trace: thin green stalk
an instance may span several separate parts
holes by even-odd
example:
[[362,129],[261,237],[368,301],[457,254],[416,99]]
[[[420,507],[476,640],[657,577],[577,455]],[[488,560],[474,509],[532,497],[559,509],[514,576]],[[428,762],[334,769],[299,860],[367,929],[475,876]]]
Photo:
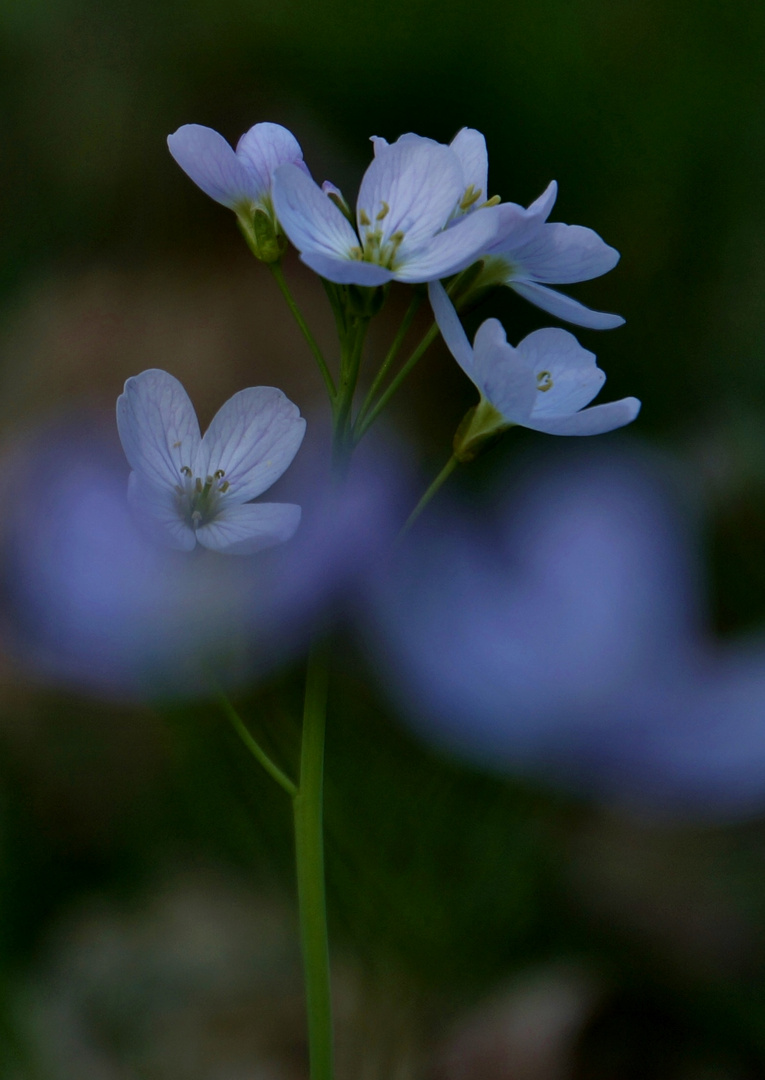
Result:
[[397,542],[401,541],[414,524],[428,504],[451,475],[459,463],[458,457],[454,453],[427,489],[409,516],[398,535]]
[[358,425],[355,434],[355,443],[358,443],[405,379],[409,374],[421,357],[439,333],[438,326],[434,323],[404,365],[381,395],[374,406],[369,410],[364,420]]
[[324,643],[314,643],[309,656],[306,681],[299,786],[293,800],[298,897],[307,1009],[311,1080],[333,1080],[333,1037],[323,851],[323,771],[327,697],[328,693],[328,657]]
[[279,262],[267,263],[294,318],[315,358],[331,400],[334,401],[337,392],[334,381],[319,346],[309,328],[290,291]]
[[397,333],[381,366],[370,387],[357,415],[354,430],[358,430],[371,406],[376,395],[388,373],[391,366],[399,352],[416,314],[422,302],[421,294],[415,293]]
[[270,758],[251,734],[230,701],[224,694],[220,693],[218,698],[222,708],[245,745],[268,774],[293,798],[297,795],[298,788],[276,764]]
[[334,442],[333,453],[335,465],[342,472],[353,445],[353,440],[351,422],[353,399],[358,379],[364,343],[370,319],[360,317],[352,326],[343,343],[341,362],[341,374],[334,415]]

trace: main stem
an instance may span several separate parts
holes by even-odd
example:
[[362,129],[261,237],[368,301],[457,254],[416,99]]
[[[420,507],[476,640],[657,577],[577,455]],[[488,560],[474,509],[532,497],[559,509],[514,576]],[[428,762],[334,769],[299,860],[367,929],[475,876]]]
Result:
[[327,650],[324,642],[314,642],[308,659],[303,720],[299,785],[293,799],[298,897],[306,996],[311,1080],[333,1080],[333,1038],[323,850],[323,773],[326,712],[329,679]]

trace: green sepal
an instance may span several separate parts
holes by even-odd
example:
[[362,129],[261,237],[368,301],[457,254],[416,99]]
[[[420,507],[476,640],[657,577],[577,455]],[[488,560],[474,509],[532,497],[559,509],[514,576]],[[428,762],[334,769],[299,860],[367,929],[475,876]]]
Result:
[[250,249],[258,260],[268,263],[275,263],[281,259],[287,247],[287,239],[277,228],[273,216],[258,206],[254,211],[246,213],[240,211],[237,215],[237,220],[240,228]]
[[507,430],[515,425],[507,420],[485,397],[481,396],[480,402],[468,411],[457,429],[453,442],[454,455],[462,463],[471,462],[487,449]]
[[348,309],[352,314],[367,319],[371,318],[378,314],[383,307],[389,291],[389,284],[381,286],[369,287],[350,284],[347,288],[347,295]]

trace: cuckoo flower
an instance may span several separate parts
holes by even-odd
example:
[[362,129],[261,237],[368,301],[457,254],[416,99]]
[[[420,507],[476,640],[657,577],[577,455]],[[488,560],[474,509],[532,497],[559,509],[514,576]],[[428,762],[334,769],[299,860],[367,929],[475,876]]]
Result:
[[[498,212],[500,223],[497,234],[482,254],[484,269],[476,284],[505,284],[542,309],[568,322],[594,329],[608,329],[624,324],[621,316],[591,310],[572,298],[546,287],[550,284],[575,283],[600,276],[613,268],[619,260],[619,253],[590,228],[547,222],[557,195],[557,184],[553,181],[542,195],[527,209],[513,203],[501,203]],[[465,188],[453,215],[458,218],[483,206],[487,196],[488,158],[484,136],[474,129],[463,128],[449,145],[462,164]],[[489,203],[499,202],[496,196]]]
[[604,384],[605,375],[597,366],[595,355],[581,347],[573,335],[561,329],[549,328],[538,330],[524,338],[516,349],[508,343],[502,326],[497,319],[486,320],[479,328],[472,348],[455,310],[442,285],[437,282],[429,284],[429,293],[436,320],[447,345],[457,361],[481,393],[481,400],[466,428],[458,434],[458,457],[462,447],[469,458],[472,443],[514,424],[554,435],[592,435],[607,432],[631,422],[639,412],[640,402],[632,397],[584,409]]
[[302,260],[323,277],[338,283],[377,286],[394,279],[411,283],[426,282],[450,275],[472,264],[492,243],[499,223],[496,207],[487,207],[458,221],[451,220],[466,188],[461,158],[450,148],[410,133],[391,145],[375,138],[375,155],[362,180],[356,210],[357,231],[340,208],[337,190],[328,184],[323,191],[295,165],[282,165],[275,173],[273,195],[275,210],[287,236],[300,252]]
[[180,381],[162,370],[150,369],[127,380],[124,392],[117,401],[117,418],[120,438],[132,470],[129,481],[129,497],[131,504],[169,546],[188,551],[198,544],[221,552],[248,554],[291,538],[300,522],[300,507],[289,504],[249,502],[271,486],[289,466],[302,442],[306,424],[295,407],[278,388],[258,387],[241,390],[221,407],[202,438],[194,408]]
[[258,123],[251,128],[240,138],[235,151],[220,134],[207,127],[194,124],[184,125],[168,138],[168,146],[174,159],[193,181],[211,198],[236,212],[241,226],[257,255],[267,261],[274,261],[281,254],[284,244],[273,210],[272,195],[273,173],[278,166],[290,163],[307,174],[301,149],[295,137],[281,125],[270,123]]

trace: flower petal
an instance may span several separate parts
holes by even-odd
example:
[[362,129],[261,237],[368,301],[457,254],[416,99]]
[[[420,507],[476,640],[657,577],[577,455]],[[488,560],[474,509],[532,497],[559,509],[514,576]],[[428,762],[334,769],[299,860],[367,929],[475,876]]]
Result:
[[536,235],[523,244],[508,250],[511,260],[520,266],[523,276],[544,283],[573,283],[598,277],[612,269],[618,263],[620,256],[618,251],[607,244],[594,230],[581,226],[558,223],[543,224]]
[[515,262],[515,253],[524,245],[538,236],[551,210],[557,195],[557,183],[553,180],[539,198],[527,208],[511,202],[501,203],[499,207],[500,223],[496,237],[490,249],[490,254],[505,255],[510,263]]
[[275,212],[282,227],[292,243],[302,254],[313,253],[344,259],[352,259],[351,250],[359,247],[359,240],[350,224],[335,204],[304,171],[292,164],[284,164],[274,172],[272,193]]
[[510,422],[526,426],[538,394],[535,373],[527,357],[520,349],[515,349],[507,342],[504,328],[498,319],[488,319],[479,327],[474,342],[475,381],[488,401]]
[[205,126],[190,124],[181,127],[167,138],[170,153],[187,175],[207,194],[216,201],[234,210],[242,202],[258,201],[266,191],[258,176],[252,174],[223,137],[217,132]]
[[157,487],[174,490],[181,477],[181,467],[193,467],[201,440],[199,426],[193,406],[183,386],[175,377],[159,369],[149,369],[126,381],[124,391],[117,400],[117,424],[122,445],[131,468],[141,477]]
[[459,219],[449,228],[437,234],[417,252],[402,261],[395,269],[396,280],[413,283],[426,282],[449,276],[469,266],[483,254],[493,239],[498,225],[497,207],[483,209]]
[[194,550],[196,543],[194,531],[181,515],[178,508],[177,493],[167,488],[157,488],[135,472],[131,472],[128,481],[128,503],[143,531],[164,546],[186,551]]
[[549,389],[538,391],[533,412],[534,418],[571,415],[581,409],[593,399],[605,382],[605,374],[597,365],[595,354],[583,348],[572,333],[559,328],[546,328],[533,332],[519,343],[518,352],[543,387],[547,385]]
[[477,130],[465,127],[461,129],[452,141],[450,147],[460,160],[463,171],[464,188],[472,187],[475,194],[479,195],[481,203],[488,198],[488,158],[485,137]]
[[244,162],[248,170],[257,177],[263,194],[270,194],[273,175],[276,168],[285,163],[292,163],[307,173],[307,168],[303,161],[302,149],[292,133],[281,125],[262,121],[252,127],[240,138],[236,148],[236,156]]
[[301,507],[293,504],[271,503],[259,503],[239,505],[232,504],[225,507],[213,522],[198,528],[196,538],[203,547],[224,553],[247,555],[290,539],[298,528],[301,516]]
[[360,260],[309,252],[301,254],[301,260],[323,278],[339,284],[353,284],[370,287],[381,285],[393,279],[394,272],[376,264]]
[[531,418],[526,424],[530,429],[549,434],[567,436],[584,436],[602,434],[626,425],[634,420],[638,414],[641,406],[640,401],[632,396],[620,400],[590,407],[568,416]]
[[398,251],[403,262],[408,252],[417,250],[443,227],[463,194],[462,171],[458,157],[452,150],[431,140],[414,136],[405,136],[389,147],[375,146],[376,155],[362,179],[357,206],[357,217],[360,235],[364,236],[363,215],[376,226],[378,221],[384,245],[395,232],[405,234]]
[[506,283],[520,295],[543,310],[573,324],[592,329],[610,329],[623,325],[625,321],[621,316],[592,310],[568,296],[557,291],[531,281],[510,280]]
[[444,288],[439,281],[432,281],[428,287],[428,294],[435,318],[442,336],[448,348],[461,368],[471,379],[475,379],[474,370],[474,353],[457,313]]
[[250,387],[235,394],[217,412],[203,438],[197,460],[195,475],[203,478],[221,469],[230,487],[224,499],[226,503],[246,502],[258,496],[275,482],[289,466],[301,444],[305,430],[305,420],[301,418],[297,407],[278,389],[271,387]]

